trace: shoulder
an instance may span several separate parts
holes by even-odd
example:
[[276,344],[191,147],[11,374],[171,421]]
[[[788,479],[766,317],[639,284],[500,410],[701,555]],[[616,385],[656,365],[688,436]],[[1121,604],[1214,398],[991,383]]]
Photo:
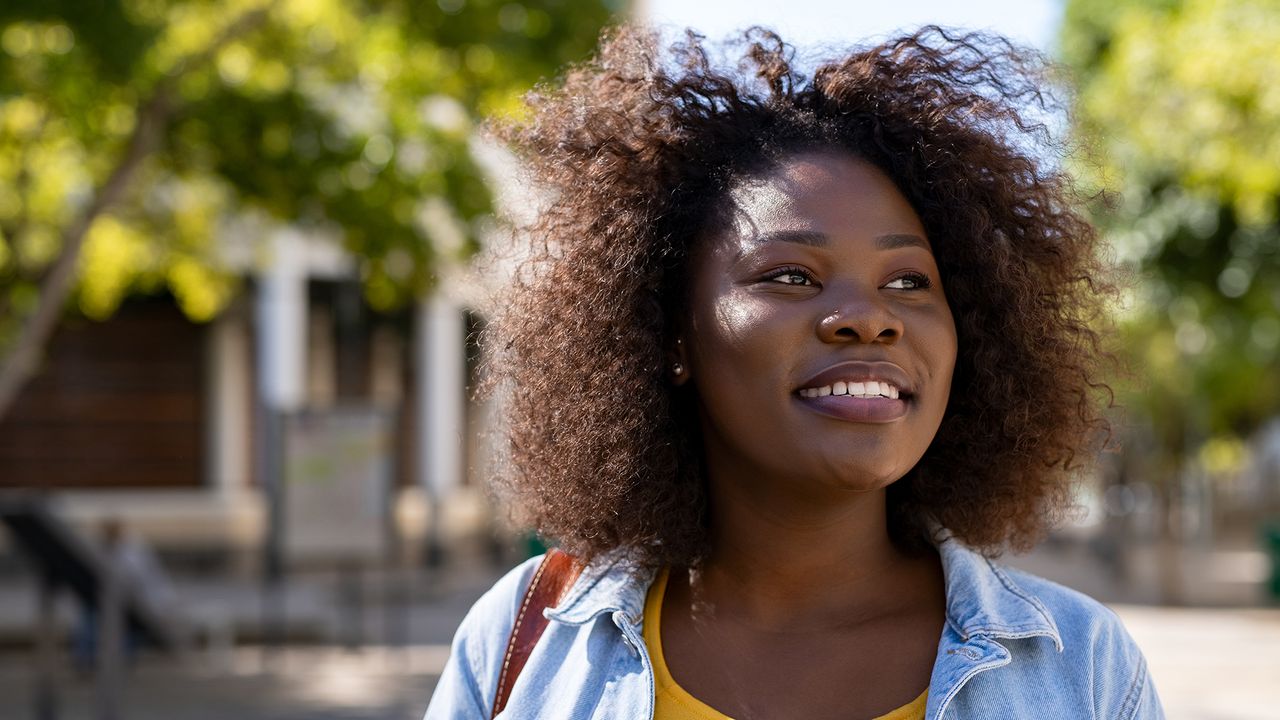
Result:
[[1091,620],[1101,622],[1119,619],[1114,611],[1088,595],[1038,575],[1000,563],[993,563],[998,570],[1009,578],[1010,582],[1045,605],[1046,609],[1055,615],[1060,615],[1075,620]]
[[544,556],[537,556],[522,563],[508,572],[476,601],[460,624],[452,642],[449,658],[436,687],[425,718],[486,718],[497,689],[498,678],[513,625],[525,592]]
[[505,650],[520,605],[532,578],[545,556],[538,555],[523,562],[510,570],[475,602],[461,623],[454,639],[455,652],[460,643],[471,655],[485,657],[496,652],[500,657]]
[[[544,612],[552,622],[528,657],[528,665],[518,672],[521,679],[512,687],[512,703],[522,696],[531,707],[554,706],[535,698],[549,686],[604,688],[608,679],[584,680],[580,675],[604,672],[611,666],[599,662],[604,634],[594,633],[591,620],[608,610],[629,607],[628,599],[641,592],[640,585],[620,556],[600,558],[584,567],[557,607]],[[512,569],[476,601],[456,631],[449,658],[437,683],[425,720],[481,720],[489,716],[504,666],[512,630],[522,609],[527,591],[547,556],[537,556]],[[587,648],[580,641],[584,632],[598,640]]]
[[1023,593],[1035,604],[1040,606],[1061,635],[1063,647],[1074,646],[1078,649],[1091,648],[1097,651],[1113,645],[1137,648],[1124,628],[1121,618],[1111,609],[1086,594],[1034,574],[1003,565],[996,564],[998,571],[1006,577],[1014,590]]
[[1033,574],[997,564],[998,571],[1005,576],[1015,589],[1026,594],[1029,600],[1041,607],[1060,635],[1059,664],[1087,681],[1100,717],[1129,718],[1148,718],[1163,717],[1144,655],[1116,612],[1085,594]]

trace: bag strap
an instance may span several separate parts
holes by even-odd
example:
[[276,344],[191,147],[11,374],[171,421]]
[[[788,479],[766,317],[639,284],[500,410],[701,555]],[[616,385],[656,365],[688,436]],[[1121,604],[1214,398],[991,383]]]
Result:
[[580,574],[582,567],[575,558],[556,549],[551,549],[546,554],[534,575],[517,614],[507,646],[499,679],[491,717],[495,717],[504,709],[512,688],[533,649],[549,622],[543,611],[558,604],[564,594]]

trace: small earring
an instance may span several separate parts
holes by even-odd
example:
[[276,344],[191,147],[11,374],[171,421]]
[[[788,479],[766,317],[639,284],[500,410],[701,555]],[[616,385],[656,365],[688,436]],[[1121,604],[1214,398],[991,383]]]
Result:
[[674,375],[678,376],[684,373],[684,368],[682,364],[678,362],[672,364],[672,371]]

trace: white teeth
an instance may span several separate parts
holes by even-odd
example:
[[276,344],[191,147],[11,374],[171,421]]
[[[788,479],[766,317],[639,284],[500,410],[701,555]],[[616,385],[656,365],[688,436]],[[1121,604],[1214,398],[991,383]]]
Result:
[[832,395],[841,396],[846,395],[856,397],[885,397],[893,399],[898,399],[900,395],[899,389],[890,383],[877,381],[854,382],[838,381],[830,385],[813,388],[804,388],[799,391],[802,397],[823,397]]

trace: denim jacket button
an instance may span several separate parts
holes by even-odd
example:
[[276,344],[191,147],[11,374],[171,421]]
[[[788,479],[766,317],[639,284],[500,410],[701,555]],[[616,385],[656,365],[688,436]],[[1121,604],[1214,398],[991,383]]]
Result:
[[623,641],[629,652],[632,656],[637,658],[641,655],[639,649],[629,635],[624,632],[623,635]]
[[619,610],[612,613],[612,620],[621,632],[623,642],[633,656],[639,656],[639,650],[629,634],[628,617],[625,612]]

